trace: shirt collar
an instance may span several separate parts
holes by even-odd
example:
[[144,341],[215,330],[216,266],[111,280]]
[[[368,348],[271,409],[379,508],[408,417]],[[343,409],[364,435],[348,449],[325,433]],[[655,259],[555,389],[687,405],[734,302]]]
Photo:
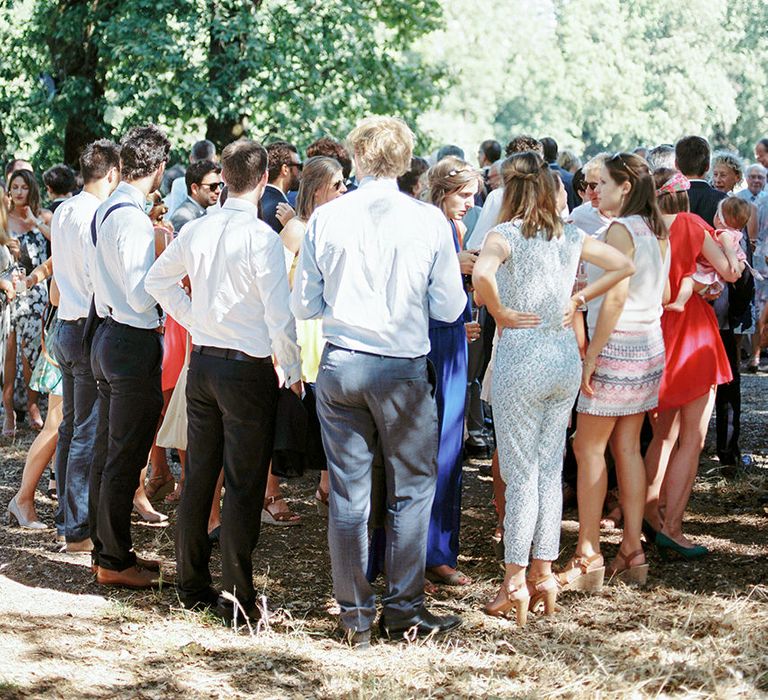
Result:
[[257,206],[243,199],[235,197],[229,196],[222,206],[222,209],[227,210],[233,210],[251,213],[255,216],[257,215]]
[[146,196],[138,188],[124,181],[119,183],[118,187],[116,188],[116,192],[120,192],[136,202],[136,203],[143,211],[146,203]]
[[396,178],[383,178],[385,177],[377,178],[372,176],[368,176],[359,181],[358,186],[359,190],[366,187],[379,187],[389,189],[398,189]]

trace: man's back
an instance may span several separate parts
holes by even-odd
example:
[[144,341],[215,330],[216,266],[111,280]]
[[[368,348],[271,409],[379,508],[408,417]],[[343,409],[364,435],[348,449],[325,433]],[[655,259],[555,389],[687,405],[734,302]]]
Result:
[[714,226],[714,217],[716,213],[719,202],[728,196],[728,195],[715,189],[705,181],[701,180],[691,180],[691,186],[688,192],[690,207],[690,211],[705,220],[709,225]]
[[439,209],[399,193],[395,179],[364,180],[356,191],[322,206],[310,220],[295,285],[292,307],[298,317],[324,317],[324,334],[330,343],[341,347],[397,357],[415,357],[429,352],[428,321],[430,317],[452,322],[461,312],[466,302],[449,224]]

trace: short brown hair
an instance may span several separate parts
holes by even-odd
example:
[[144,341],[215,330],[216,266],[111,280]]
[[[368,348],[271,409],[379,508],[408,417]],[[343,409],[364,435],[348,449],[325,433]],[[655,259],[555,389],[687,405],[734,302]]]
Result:
[[[690,204],[687,191],[680,191],[678,192],[665,192],[657,195],[657,203],[661,212],[670,215],[690,211]],[[656,169],[653,173],[654,184],[657,191],[676,174],[676,170],[669,168],[661,167]]]
[[87,145],[80,156],[80,170],[84,183],[90,183],[104,178],[112,167],[120,171],[120,147],[109,139],[99,139]]
[[563,224],[557,208],[555,181],[551,171],[540,154],[532,151],[510,155],[505,161],[502,167],[504,190],[499,222],[504,222],[522,219],[521,232],[525,238],[534,238],[540,230],[548,241],[562,234]]
[[349,153],[343,144],[329,137],[322,137],[308,146],[306,150],[306,156],[308,159],[315,156],[324,156],[333,158],[341,164],[343,171],[343,175],[345,179],[349,178],[352,168],[352,162]]
[[274,182],[280,174],[283,165],[289,165],[293,162],[290,154],[298,154],[297,147],[288,142],[282,140],[271,143],[265,148],[268,156],[268,182]]
[[748,202],[738,197],[732,196],[721,200],[718,206],[718,213],[723,222],[730,228],[741,230],[747,225],[752,213],[752,207]]
[[258,142],[247,139],[241,139],[226,146],[222,154],[222,176],[227,184],[230,195],[248,192],[255,190],[266,171],[268,158],[266,149]]
[[675,146],[675,157],[677,166],[681,173],[687,177],[701,177],[706,174],[710,166],[710,149],[708,141],[702,137],[698,136],[686,136],[678,140]]
[[414,144],[414,136],[407,124],[401,119],[384,116],[374,116],[361,120],[346,138],[350,147],[366,175],[385,178],[397,178],[409,170]]

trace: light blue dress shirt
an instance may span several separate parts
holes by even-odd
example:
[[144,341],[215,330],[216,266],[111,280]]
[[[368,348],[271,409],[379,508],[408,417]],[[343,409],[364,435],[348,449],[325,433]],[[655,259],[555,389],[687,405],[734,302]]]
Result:
[[[285,374],[287,386],[301,379],[299,349],[296,339],[295,321],[289,310],[289,287],[282,241],[267,224],[257,218],[257,207],[248,201],[230,196],[220,210],[188,223],[155,263],[146,278],[146,288],[172,317],[191,332],[193,344],[238,350],[254,357],[267,357],[274,353]],[[190,298],[178,283],[185,275],[189,276],[192,293]]]
[[412,358],[426,355],[430,348],[428,329],[429,318],[447,322],[454,321],[464,309],[466,301],[450,225],[440,209],[400,193],[395,179],[365,178],[357,189],[318,208],[309,221],[295,277],[290,306],[297,319],[323,318],[323,335],[329,343],[343,348],[387,356]]
[[[103,318],[111,317],[116,321],[136,328],[153,329],[162,324],[162,317],[157,308],[157,301],[144,290],[145,276],[155,260],[155,237],[152,223],[144,211],[146,197],[140,190],[125,182],[121,182],[109,198],[100,205],[96,212],[97,234],[98,238],[92,267],[89,271],[92,279],[97,313]],[[104,220],[104,216],[109,209],[120,202],[129,202],[135,205],[123,207],[114,211]]]

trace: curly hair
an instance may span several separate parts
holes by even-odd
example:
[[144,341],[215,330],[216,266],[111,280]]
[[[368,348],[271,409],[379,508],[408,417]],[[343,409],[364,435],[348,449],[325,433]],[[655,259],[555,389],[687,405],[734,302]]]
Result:
[[307,159],[316,156],[324,156],[333,158],[339,162],[342,166],[344,179],[348,179],[351,173],[352,167],[352,162],[349,153],[343,144],[329,137],[322,137],[308,146],[306,150],[306,155]]
[[283,165],[291,165],[292,161],[291,154],[299,154],[296,146],[288,142],[280,140],[269,144],[266,148],[268,159],[268,182],[274,182],[279,176]]
[[530,152],[536,153],[543,157],[544,148],[541,142],[537,139],[529,135],[520,135],[511,139],[506,146],[505,156],[510,156],[517,153]]
[[153,124],[145,126],[132,128],[121,140],[121,175],[123,180],[132,181],[141,179],[152,174],[167,160],[170,149],[170,143],[165,134],[160,128]]

